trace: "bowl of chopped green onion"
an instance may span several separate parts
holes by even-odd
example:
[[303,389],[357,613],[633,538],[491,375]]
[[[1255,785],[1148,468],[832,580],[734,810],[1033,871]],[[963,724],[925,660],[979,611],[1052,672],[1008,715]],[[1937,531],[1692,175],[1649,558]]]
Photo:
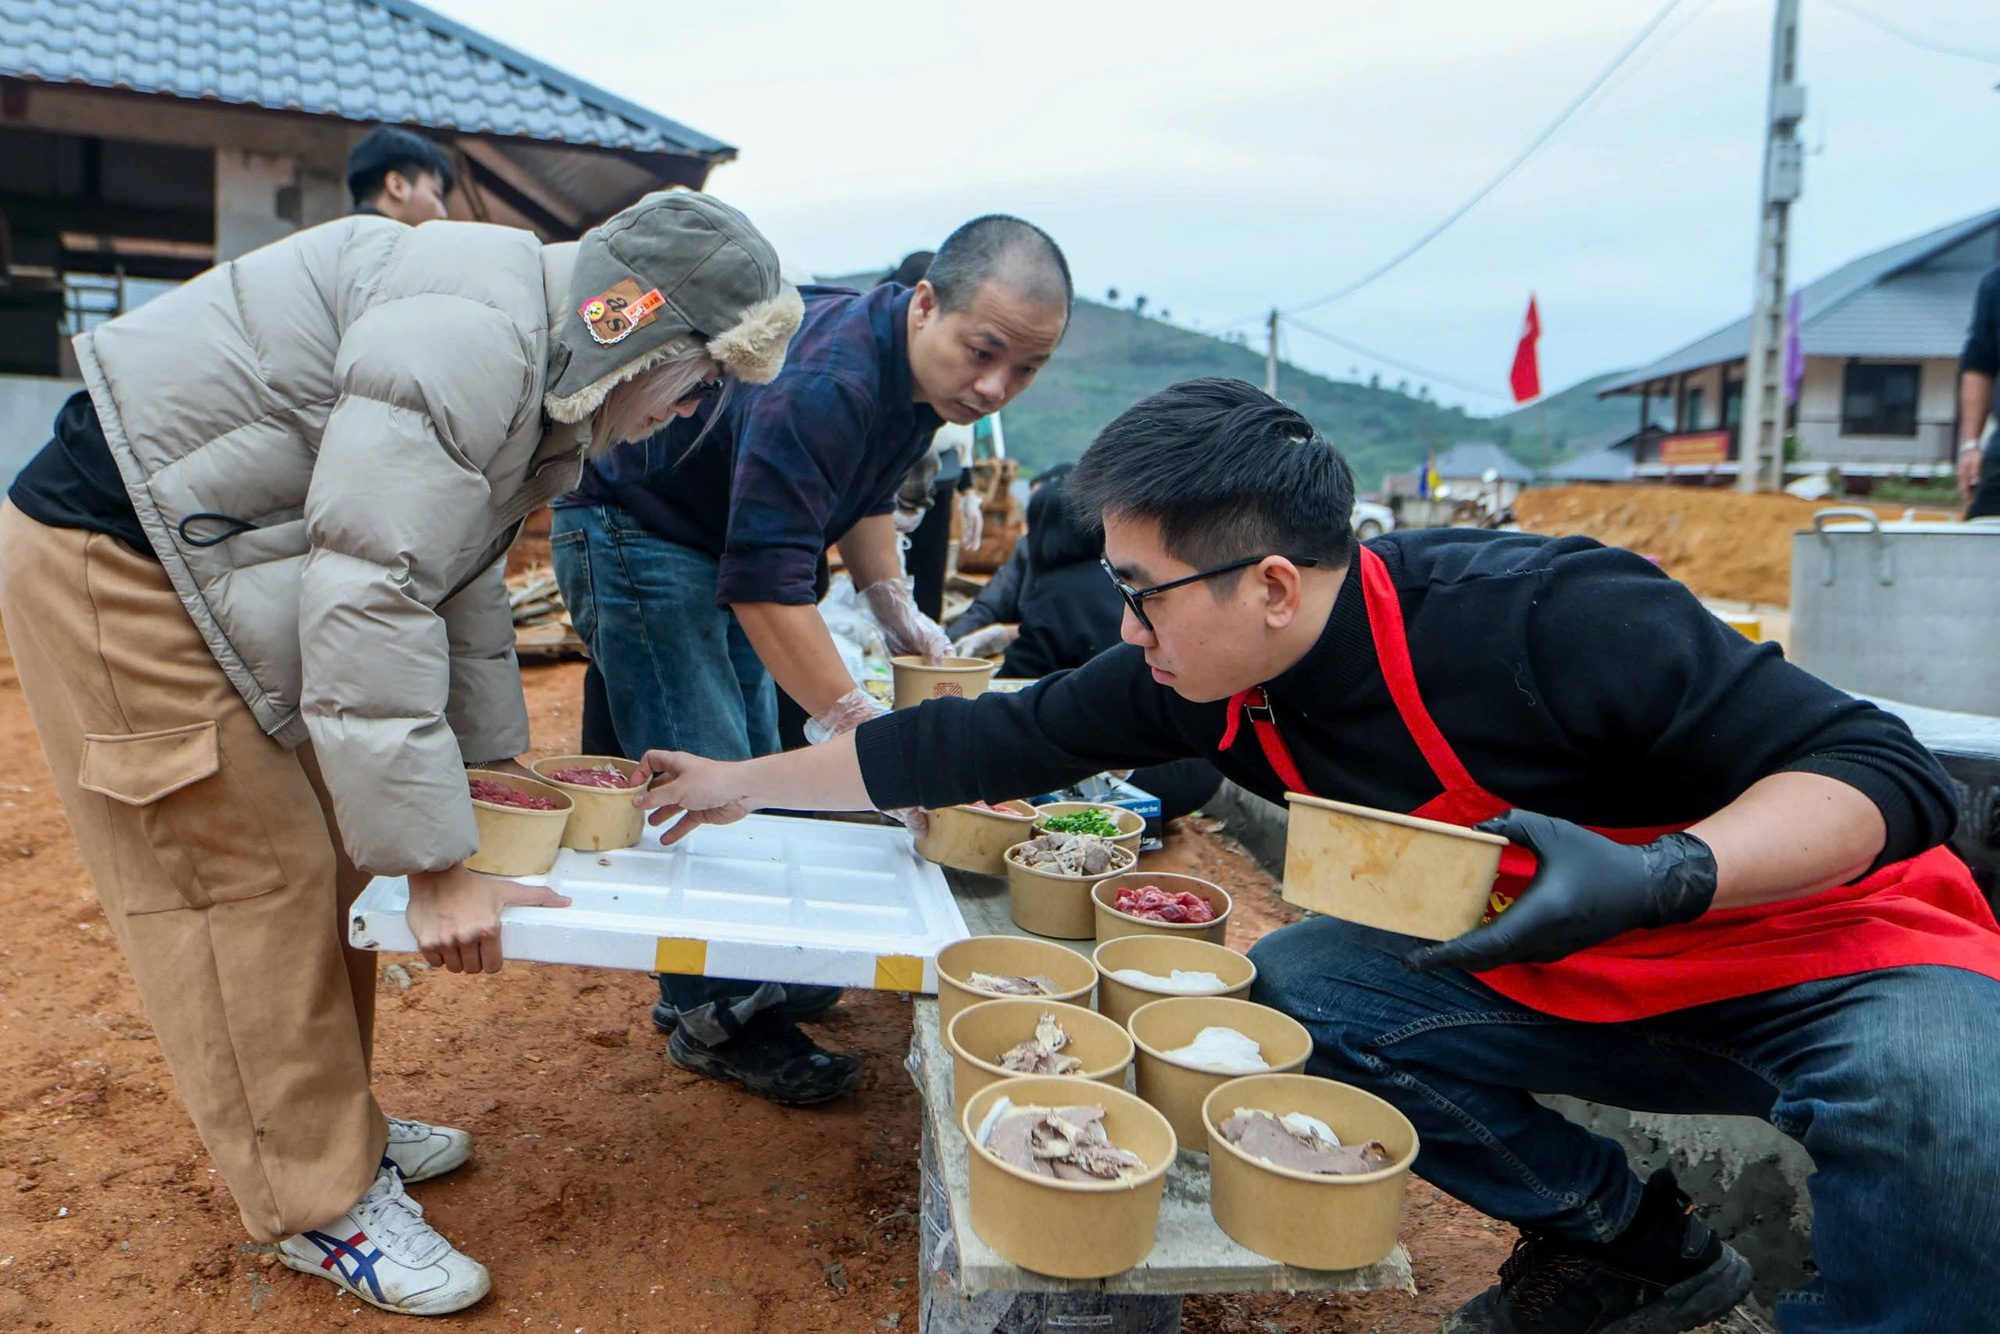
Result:
[[1037,832],[1053,832],[1088,835],[1106,838],[1136,854],[1144,827],[1144,818],[1136,813],[1119,807],[1087,802],[1055,802],[1035,807],[1037,817],[1034,827]]

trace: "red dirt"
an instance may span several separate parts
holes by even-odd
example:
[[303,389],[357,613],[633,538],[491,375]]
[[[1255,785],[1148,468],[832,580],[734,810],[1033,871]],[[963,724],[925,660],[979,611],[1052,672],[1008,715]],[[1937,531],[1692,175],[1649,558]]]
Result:
[[[714,1331],[718,1334],[915,1331],[918,1102],[901,1065],[910,1035],[910,1002],[895,993],[853,992],[815,1033],[864,1061],[860,1093],[825,1110],[786,1111],[676,1069],[644,1015],[655,988],[643,974],[516,965],[493,977],[429,972],[401,957],[380,982],[376,1089],[389,1110],[468,1128],[478,1140],[471,1166],[413,1190],[435,1224],[494,1271],[494,1294],[448,1324],[466,1331]],[[265,1330],[411,1331],[416,1325],[344,1298],[330,1285],[288,1272],[243,1238],[234,1208],[185,1117],[61,818],[7,658],[0,656],[0,890],[13,910],[0,961],[0,1328],[234,1334]],[[1416,1181],[1404,1230],[1420,1292],[1340,1296],[1200,1296],[1187,1300],[1184,1329],[1201,1334],[1317,1329],[1416,1334],[1489,1282],[1514,1233]],[[1190,872],[1222,883],[1237,899],[1229,939],[1239,949],[1294,917],[1260,869],[1209,821],[1189,820],[1146,869]],[[574,753],[580,667],[530,668],[527,677],[538,755]]]

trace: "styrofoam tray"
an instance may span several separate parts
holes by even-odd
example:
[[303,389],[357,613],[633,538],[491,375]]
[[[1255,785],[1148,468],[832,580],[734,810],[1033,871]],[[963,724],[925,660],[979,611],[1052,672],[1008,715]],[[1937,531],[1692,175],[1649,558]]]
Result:
[[[502,916],[501,945],[507,959],[649,971],[935,993],[937,950],[969,934],[939,867],[919,857],[905,829],[753,814],[735,824],[704,827],[673,847],[662,848],[652,828],[634,848],[604,852],[562,851],[551,872],[521,882],[546,885],[574,900],[569,909],[510,907]],[[354,903],[349,922],[349,943],[358,948],[412,953],[417,945],[406,923],[407,880],[376,878]]]

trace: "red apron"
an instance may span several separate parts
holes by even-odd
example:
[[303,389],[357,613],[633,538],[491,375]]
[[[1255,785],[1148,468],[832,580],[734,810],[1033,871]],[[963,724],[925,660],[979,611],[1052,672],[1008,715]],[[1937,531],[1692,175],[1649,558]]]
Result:
[[[1964,863],[1945,846],[1882,868],[1854,883],[1775,903],[1711,911],[1692,923],[1630,932],[1552,964],[1507,965],[1477,975],[1495,991],[1537,1011],[1583,1022],[1625,1021],[1815,980],[1901,966],[1939,965],[1963,968],[2000,980],[2000,927]],[[1362,588],[1375,649],[1397,711],[1444,790],[1410,814],[1468,828],[1515,805],[1480,788],[1428,714],[1415,681],[1397,593],[1379,556],[1360,546]],[[1232,698],[1221,750],[1235,743],[1242,712],[1248,715],[1266,759],[1289,790],[1310,795],[1260,686]],[[1535,871],[1536,857],[1526,848],[1511,845],[1502,855],[1495,903],[1510,903]],[[1639,846],[1686,825],[1594,830],[1622,844]]]

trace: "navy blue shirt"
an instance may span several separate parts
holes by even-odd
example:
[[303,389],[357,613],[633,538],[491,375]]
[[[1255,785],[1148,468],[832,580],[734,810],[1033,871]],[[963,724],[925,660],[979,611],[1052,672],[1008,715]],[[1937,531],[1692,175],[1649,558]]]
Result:
[[[827,547],[864,518],[891,512],[901,479],[926,451],[942,419],[930,406],[914,403],[906,324],[911,288],[885,284],[865,293],[829,287],[802,287],[806,315],[779,376],[768,385],[736,384],[727,402],[674,422],[648,439],[618,447],[586,468],[582,484],[558,504],[612,504],[622,508],[658,537],[705,552],[719,560],[717,605],[752,603],[812,605],[817,562]],[[700,448],[683,460],[681,455],[719,409],[720,418]]]

